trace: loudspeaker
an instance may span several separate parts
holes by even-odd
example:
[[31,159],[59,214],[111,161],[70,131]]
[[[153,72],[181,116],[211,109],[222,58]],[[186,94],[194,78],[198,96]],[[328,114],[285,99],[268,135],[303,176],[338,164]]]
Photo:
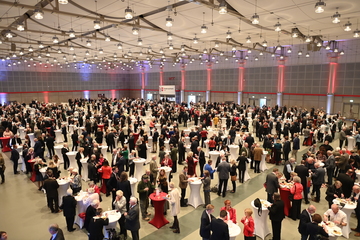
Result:
[[11,50],[12,52],[16,52],[16,44],[12,43],[11,44]]

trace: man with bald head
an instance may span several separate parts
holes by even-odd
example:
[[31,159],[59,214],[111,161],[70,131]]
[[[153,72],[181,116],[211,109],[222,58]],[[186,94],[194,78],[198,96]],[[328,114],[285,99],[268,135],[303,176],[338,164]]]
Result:
[[59,228],[58,224],[52,224],[51,226],[50,224],[49,230],[49,234],[50,232],[51,236],[50,240],[65,240],[63,233],[63,231]]
[[312,174],[313,188],[313,192],[315,192],[316,196],[313,200],[312,198],[313,201],[318,202],[320,201],[320,190],[321,186],[324,182],[325,171],[324,168],[320,167],[320,162],[319,164],[318,162],[314,164],[315,168],[315,171],[314,169]]
[[300,220],[298,228],[298,230],[301,235],[301,240],[307,240],[308,236],[306,229],[307,224],[312,222],[312,213],[313,215],[316,211],[316,209],[314,205],[309,205],[307,209],[304,209],[300,215]]
[[347,226],[347,217],[345,213],[341,210],[340,210],[338,205],[336,204],[332,204],[330,209],[327,210],[324,214],[323,218],[324,222],[329,221],[334,222],[338,227],[342,228],[343,226]]

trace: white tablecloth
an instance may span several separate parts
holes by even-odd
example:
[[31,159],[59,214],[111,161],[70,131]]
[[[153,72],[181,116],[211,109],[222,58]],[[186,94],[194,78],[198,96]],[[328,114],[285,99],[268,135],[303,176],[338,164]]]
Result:
[[[343,226],[342,231],[343,235],[345,238],[349,238],[349,235],[351,231],[350,224],[350,218],[351,214],[355,209],[357,205],[356,202],[351,204],[347,203],[345,205],[341,210],[346,214],[347,218],[347,226]],[[336,200],[338,199],[334,199],[333,202],[334,203],[339,205],[340,203]]]
[[250,179],[251,179],[250,175],[249,174],[249,169],[251,168],[249,168],[251,161],[252,160],[248,158],[249,163],[247,165],[246,163],[246,168],[244,176],[244,182],[245,182]]
[[70,168],[71,167],[78,169],[78,167],[75,157],[77,153],[76,151],[71,151],[73,152],[69,152],[65,154],[68,156],[70,164]]
[[353,149],[355,146],[355,138],[351,136],[348,136],[347,138],[348,142],[348,146],[347,146],[349,151],[353,150]]
[[57,181],[59,185],[58,191],[59,203],[59,207],[62,203],[62,199],[64,195],[65,197],[67,194],[67,189],[68,189],[70,185],[70,181],[66,179],[58,179]]
[[200,190],[202,183],[200,179],[196,178],[189,178],[190,194],[188,202],[188,204],[194,206],[192,207],[196,208],[200,205],[204,204],[200,194]]
[[61,154],[61,149],[64,147],[60,145],[56,145],[58,146],[54,146],[55,153],[59,158],[59,162],[62,163],[64,162],[62,152]]
[[136,197],[135,195],[137,192],[136,185],[138,182],[139,181],[135,178],[131,177],[129,179],[131,187],[132,195],[130,196],[135,197]]
[[[251,205],[253,209],[253,212],[255,228],[255,235],[256,235],[262,239],[266,239],[265,238],[269,233],[270,235],[270,230],[269,230],[267,222],[269,210],[264,205],[263,203],[262,208],[262,213],[260,217],[258,214],[258,208],[254,206],[254,200],[253,202],[252,200]],[[266,204],[268,204],[270,203],[265,200],[260,200],[266,202]]]
[[234,224],[231,220],[229,221],[228,222],[228,226],[230,238],[230,240],[235,240],[237,236],[241,233],[241,228],[236,224]]
[[263,153],[260,164],[260,171],[264,171],[268,169],[266,165],[266,161],[265,160],[266,156],[268,153],[268,151],[263,151]]
[[89,180],[88,175],[88,158],[83,158],[85,159],[81,159],[80,161],[82,165],[82,178],[84,181],[88,181]]
[[28,147],[34,147],[35,144],[34,139],[34,134],[32,133],[28,133],[30,134],[26,134],[29,136],[30,140],[30,146]]
[[211,165],[214,170],[216,163],[218,156],[220,156],[220,152],[216,151],[210,151],[209,154],[211,161],[212,159],[212,163]]
[[229,163],[231,160],[235,160],[236,161],[238,157],[239,147],[238,145],[230,145],[228,146],[230,150],[230,156]]
[[78,216],[80,212],[81,213],[86,212],[87,207],[91,204],[87,202],[89,201],[84,200],[82,200],[88,196],[88,193],[86,192],[80,191],[79,194],[75,198],[77,202],[76,213],[75,220],[75,224],[77,224],[81,230],[82,226],[83,228],[84,221]]
[[55,137],[56,135],[55,141],[56,143],[60,143],[64,141],[63,137],[62,132],[61,130],[56,130],[54,131],[55,133]]
[[110,211],[106,211],[102,214],[105,215],[105,213],[108,213],[109,223],[108,225],[104,226],[104,230],[103,228],[104,234],[104,238],[107,239],[109,238],[108,231],[105,229],[115,229],[116,227],[116,225],[121,216],[121,213],[114,210]]
[[134,159],[135,167],[135,178],[139,181],[141,181],[141,178],[143,174],[145,174],[144,168],[143,164],[147,161],[144,159]]

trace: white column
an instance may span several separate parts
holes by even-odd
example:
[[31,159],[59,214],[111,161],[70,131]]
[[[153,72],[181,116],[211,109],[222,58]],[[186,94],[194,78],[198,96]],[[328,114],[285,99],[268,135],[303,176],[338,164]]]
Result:
[[278,106],[282,106],[282,94],[283,96],[282,92],[278,92],[277,95],[277,104]]
[[242,92],[238,92],[238,101],[237,101],[240,106],[242,103]]
[[141,89],[141,98],[144,99],[144,89]]
[[207,102],[210,101],[210,91],[206,91],[206,100]]
[[180,101],[183,102],[184,100],[184,90],[181,90],[180,93]]
[[334,104],[334,95],[332,94],[327,94],[327,114],[330,114],[334,112],[333,110]]

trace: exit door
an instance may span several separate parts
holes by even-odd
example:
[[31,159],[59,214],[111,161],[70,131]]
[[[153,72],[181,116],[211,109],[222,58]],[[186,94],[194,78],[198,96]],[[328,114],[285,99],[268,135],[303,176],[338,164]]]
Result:
[[260,101],[259,105],[260,107],[267,106],[267,99],[265,98],[261,98],[259,99]]
[[194,95],[189,95],[188,98],[188,103],[193,102],[191,103],[196,103],[196,96]]
[[349,119],[358,119],[359,117],[359,104],[348,103],[344,103],[343,108],[343,116],[344,116]]

